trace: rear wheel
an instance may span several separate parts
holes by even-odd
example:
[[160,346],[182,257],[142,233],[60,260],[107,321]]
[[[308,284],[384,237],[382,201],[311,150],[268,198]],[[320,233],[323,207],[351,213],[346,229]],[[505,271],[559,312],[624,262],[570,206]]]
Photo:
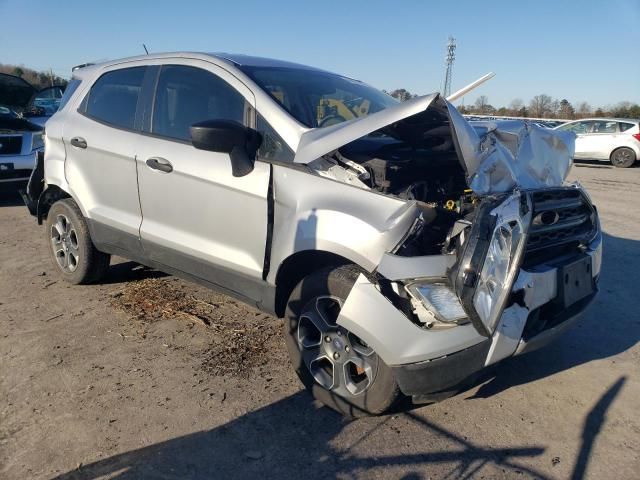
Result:
[[622,147],[617,149],[611,153],[610,160],[613,166],[621,168],[626,168],[630,167],[634,164],[636,160],[636,156],[634,151],[630,148],[626,147]]
[[291,294],[285,315],[285,337],[291,361],[302,382],[317,400],[347,416],[353,417],[382,414],[393,404],[400,394],[391,370],[365,342],[352,333],[336,324],[339,313],[358,275],[358,271],[352,266],[343,266],[317,272],[303,279]]
[[110,259],[109,255],[97,250],[91,240],[88,226],[79,208],[72,199],[67,198],[54,203],[48,212],[45,231],[50,253],[55,266],[67,282],[74,284],[85,284],[100,280],[108,270]]

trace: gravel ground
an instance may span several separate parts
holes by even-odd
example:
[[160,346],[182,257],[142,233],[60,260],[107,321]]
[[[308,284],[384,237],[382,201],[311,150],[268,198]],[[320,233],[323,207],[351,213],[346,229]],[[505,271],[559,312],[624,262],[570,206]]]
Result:
[[640,283],[640,168],[617,170],[600,163],[583,163],[576,166],[571,175],[586,185],[599,209],[606,234],[601,294],[577,328],[546,349],[503,362],[486,373],[473,387],[441,403],[348,423],[331,411],[314,404],[301,387],[288,364],[279,321],[224,296],[123,260],[113,266],[105,284],[71,287],[59,280],[45,252],[44,233],[15,197],[3,195],[0,205],[0,479],[269,478],[401,478],[406,480],[434,478],[637,478],[640,467],[640,380],[640,320],[637,287]]

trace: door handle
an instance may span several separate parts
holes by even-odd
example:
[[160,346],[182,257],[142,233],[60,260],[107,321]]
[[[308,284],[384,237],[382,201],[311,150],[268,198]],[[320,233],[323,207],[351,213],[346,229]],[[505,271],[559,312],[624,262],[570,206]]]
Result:
[[146,160],[146,163],[149,168],[167,173],[172,172],[173,168],[171,164],[168,160],[158,157],[153,157]]
[[87,143],[85,139],[81,137],[73,137],[70,141],[71,145],[78,148],[85,149],[87,148]]

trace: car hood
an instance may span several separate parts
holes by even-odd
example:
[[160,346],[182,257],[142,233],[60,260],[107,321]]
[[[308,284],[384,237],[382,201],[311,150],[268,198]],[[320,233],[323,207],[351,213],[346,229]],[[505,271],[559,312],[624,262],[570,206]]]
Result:
[[[378,131],[403,140],[418,139],[424,132],[415,128],[426,120],[432,125],[437,121],[449,127],[459,159],[466,173],[469,186],[477,193],[482,194],[505,192],[517,188],[539,188],[563,185],[571,167],[574,154],[575,135],[571,133],[545,129],[525,121],[483,122],[481,134],[463,117],[453,105],[436,93],[415,98],[372,114],[328,127],[311,129],[302,134],[294,159],[295,163],[307,164],[338,149],[343,146],[360,138]],[[420,116],[421,122],[416,121]]]
[[33,95],[37,92],[36,88],[21,78],[12,75],[0,73],[0,104],[11,108],[20,110],[27,107]]

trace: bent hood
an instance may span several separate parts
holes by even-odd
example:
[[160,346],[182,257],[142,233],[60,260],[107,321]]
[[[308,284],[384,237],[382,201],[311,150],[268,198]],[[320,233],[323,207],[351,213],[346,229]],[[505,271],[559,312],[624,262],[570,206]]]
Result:
[[509,191],[515,188],[539,188],[563,185],[572,164],[575,138],[574,133],[545,129],[525,121],[480,122],[470,125],[454,106],[437,93],[415,98],[372,114],[328,127],[309,130],[302,135],[293,162],[306,164],[332,152],[349,143],[379,130],[392,136],[404,139],[411,135],[418,139],[426,132],[417,130],[411,121],[424,114],[432,127],[439,122],[444,126],[448,124],[457,155],[466,173],[469,186],[478,194],[499,193]]

